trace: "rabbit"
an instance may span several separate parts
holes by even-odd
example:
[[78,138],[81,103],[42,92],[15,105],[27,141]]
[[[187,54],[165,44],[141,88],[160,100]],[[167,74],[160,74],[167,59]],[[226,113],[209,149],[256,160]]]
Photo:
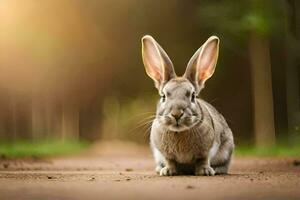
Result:
[[145,35],[142,39],[142,55],[143,61],[147,75],[154,80],[155,85],[161,97],[158,103],[155,118],[152,123],[150,137],[150,144],[156,164],[156,172],[162,176],[170,176],[184,174],[211,176],[218,174],[227,174],[234,149],[234,141],[232,132],[223,116],[211,105],[205,101],[199,98],[200,91],[204,88],[204,84],[214,73],[218,57],[219,49],[219,38],[215,36],[211,36],[196,52],[189,61],[184,75],[180,77],[176,75],[172,62],[166,53],[151,35]]

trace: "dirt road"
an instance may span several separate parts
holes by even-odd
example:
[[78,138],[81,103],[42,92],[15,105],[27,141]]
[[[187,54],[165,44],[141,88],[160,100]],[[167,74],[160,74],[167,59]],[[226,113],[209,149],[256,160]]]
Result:
[[93,199],[120,199],[124,200],[129,199],[231,199],[300,199],[300,170],[299,159],[293,158],[248,158],[235,157],[230,171],[230,175],[209,177],[184,176],[168,177],[161,177],[155,174],[153,168],[153,161],[148,148],[139,147],[135,145],[112,142],[94,146],[91,150],[78,156],[41,159],[35,159],[9,160],[4,158],[0,159],[0,199],[18,200],[33,199],[76,199],[80,200]]

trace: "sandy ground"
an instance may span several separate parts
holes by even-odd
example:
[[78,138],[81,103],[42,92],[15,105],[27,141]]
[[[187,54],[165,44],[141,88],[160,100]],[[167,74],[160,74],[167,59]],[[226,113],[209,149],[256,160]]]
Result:
[[115,142],[110,142],[94,146],[89,151],[77,156],[59,157],[43,159],[34,158],[14,160],[5,159],[5,158],[0,159],[0,199],[18,200],[35,199],[50,200],[61,199],[120,199],[124,200],[129,199],[246,199],[300,199],[300,169],[299,158],[270,158],[236,157],[233,162],[229,175],[209,177],[185,176],[161,177],[155,174],[153,162],[149,149],[131,144],[127,144]]

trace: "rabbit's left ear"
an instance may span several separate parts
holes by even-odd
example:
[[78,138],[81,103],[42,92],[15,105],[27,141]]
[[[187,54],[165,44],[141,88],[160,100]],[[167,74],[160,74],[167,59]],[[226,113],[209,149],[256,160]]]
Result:
[[147,35],[142,38],[142,57],[146,72],[150,78],[151,77],[154,80],[156,88],[160,90],[163,85],[168,81],[176,76],[172,63],[166,52],[163,49],[154,39],[154,38],[148,35]]
[[219,38],[215,36],[211,36],[196,52],[192,57],[189,62],[185,73],[184,76],[188,79],[197,87],[198,91],[199,92],[204,86],[205,81],[210,78],[213,74],[214,73],[218,57],[219,49]]

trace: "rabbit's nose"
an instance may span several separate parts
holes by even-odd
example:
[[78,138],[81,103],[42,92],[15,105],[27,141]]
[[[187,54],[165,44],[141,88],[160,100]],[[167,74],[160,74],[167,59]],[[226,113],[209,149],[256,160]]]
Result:
[[174,109],[176,110],[172,110],[171,114],[175,119],[177,121],[182,117],[184,113],[183,110],[179,109]]

